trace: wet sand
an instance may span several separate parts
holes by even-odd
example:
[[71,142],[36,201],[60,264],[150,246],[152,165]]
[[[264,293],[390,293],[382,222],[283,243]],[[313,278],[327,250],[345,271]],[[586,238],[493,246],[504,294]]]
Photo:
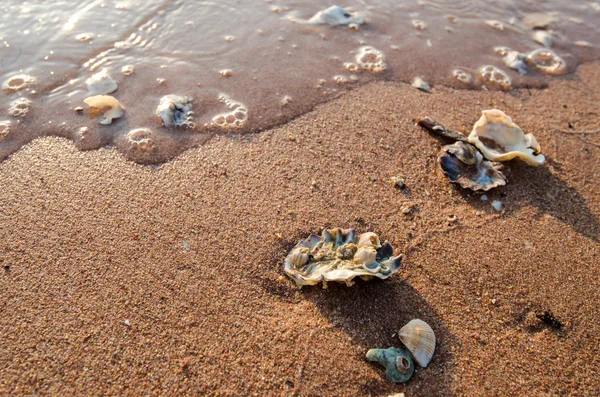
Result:
[[[216,134],[206,143],[157,168],[128,162],[113,148],[81,152],[67,139],[48,137],[34,141],[0,164],[0,328],[0,395],[44,394],[87,395],[215,395],[382,396],[403,391],[408,396],[447,395],[598,395],[600,388],[600,242],[600,134],[574,134],[578,131],[598,131],[598,105],[600,98],[600,63],[581,65],[576,74],[551,80],[548,90],[500,92],[460,91],[437,86],[430,95],[403,84],[381,81],[361,87],[279,128],[249,135]],[[469,131],[483,108],[501,108],[527,132],[534,132],[548,161],[536,169],[515,161],[506,165],[508,185],[487,194],[488,202],[447,182],[435,160],[442,143],[417,127],[415,121],[427,115],[455,130]],[[282,260],[297,241],[326,227],[355,227],[359,232],[374,231],[405,255],[401,272],[389,280],[297,290],[281,271]],[[368,348],[401,346],[394,332],[412,318],[422,318],[435,329],[439,345],[428,369],[420,369],[406,386],[387,382],[382,369],[363,359]],[[402,191],[391,186],[391,176],[402,175],[408,185]],[[493,199],[503,203],[500,213],[490,206]]]

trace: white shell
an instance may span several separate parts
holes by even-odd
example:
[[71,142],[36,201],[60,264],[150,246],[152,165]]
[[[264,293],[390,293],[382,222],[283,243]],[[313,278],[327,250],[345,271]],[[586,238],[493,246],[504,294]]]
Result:
[[116,82],[114,82],[109,74],[107,69],[103,69],[103,70],[93,75],[85,81],[90,95],[103,95],[111,93],[117,90],[118,86]]
[[102,119],[99,123],[105,125],[111,124],[113,119],[121,117],[124,113],[125,108],[120,104],[116,98],[108,95],[97,95],[85,99],[84,102],[89,105],[91,109],[90,118],[101,115]]
[[426,92],[430,92],[431,88],[429,84],[424,80],[420,77],[416,77],[412,80],[411,85],[413,87],[419,89]]
[[294,266],[302,266],[308,262],[309,258],[308,253],[309,253],[309,249],[304,247],[301,247],[296,249],[291,253],[289,257],[291,262]]
[[168,127],[174,126],[181,127],[193,127],[192,117],[193,113],[191,110],[192,108],[192,98],[187,96],[171,95],[166,95],[161,98],[159,105],[156,110],[156,115],[161,117],[165,126]]
[[367,232],[360,235],[358,240],[357,247],[359,248],[367,246],[372,246],[377,249],[381,247],[381,245],[378,235],[373,232]]
[[349,11],[341,7],[334,5],[324,10],[320,11],[307,21],[311,24],[328,24],[333,26],[340,25],[348,25],[356,28],[357,26],[365,23],[365,17],[361,13]]
[[533,40],[547,48],[551,47],[553,43],[553,39],[552,35],[548,32],[544,30],[536,30],[532,35]]
[[500,110],[496,109],[482,111],[482,116],[475,124],[471,133],[468,138],[468,142],[476,146],[488,160],[495,161],[506,161],[516,158],[520,158],[530,165],[536,166],[544,164],[545,157],[539,153],[541,149],[533,134],[524,134],[520,127],[514,123],[510,117]]
[[408,348],[416,362],[423,368],[427,367],[434,353],[436,342],[434,333],[431,327],[423,321],[418,319],[414,319],[399,330],[398,335],[403,344]]
[[376,262],[376,258],[377,252],[373,246],[370,245],[359,248],[354,256],[353,261],[357,264],[361,264],[365,266],[369,266]]

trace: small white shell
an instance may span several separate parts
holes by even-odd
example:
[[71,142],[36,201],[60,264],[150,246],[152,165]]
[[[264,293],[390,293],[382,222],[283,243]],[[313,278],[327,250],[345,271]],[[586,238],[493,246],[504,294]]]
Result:
[[376,249],[381,248],[381,244],[377,234],[376,234],[372,232],[367,232],[360,235],[358,240],[357,247],[359,248],[367,246],[372,246]]
[[434,353],[436,342],[434,333],[431,327],[423,321],[418,319],[414,319],[399,330],[398,335],[403,344],[407,347],[412,354],[416,362],[423,368],[427,367]]
[[93,75],[85,81],[90,95],[103,95],[111,93],[117,90],[118,86],[116,82],[114,82],[109,74],[107,69],[103,69],[103,70]]
[[553,43],[553,39],[552,35],[548,31],[542,30],[536,30],[532,35],[532,39],[543,46],[547,48],[551,47]]
[[124,113],[125,108],[120,104],[116,98],[108,95],[97,95],[85,99],[84,102],[90,106],[90,119],[101,115],[102,119],[99,123],[105,125],[111,124],[113,119],[121,117]]
[[352,12],[341,7],[334,5],[324,10],[320,11],[307,21],[311,24],[328,24],[333,26],[340,25],[347,25],[352,28],[358,28],[358,25],[365,24],[365,19],[364,15],[358,12]]
[[373,246],[369,245],[369,246],[360,247],[355,254],[353,259],[354,263],[363,265],[368,266],[376,262],[376,258],[377,252]]
[[308,252],[309,252],[308,248],[302,247],[300,247],[292,252],[290,255],[290,260],[293,265],[297,267],[303,266],[303,265],[307,263],[309,259]]
[[520,127],[514,123],[510,117],[500,110],[496,109],[482,111],[482,116],[475,124],[471,133],[468,137],[468,142],[476,146],[487,159],[491,161],[507,161],[516,157],[521,159],[530,165],[536,166],[544,164],[545,157],[538,153],[542,150],[532,133],[524,134]]
[[424,80],[420,77],[416,77],[411,81],[411,86],[418,89],[426,92],[430,92],[431,88],[429,84]]

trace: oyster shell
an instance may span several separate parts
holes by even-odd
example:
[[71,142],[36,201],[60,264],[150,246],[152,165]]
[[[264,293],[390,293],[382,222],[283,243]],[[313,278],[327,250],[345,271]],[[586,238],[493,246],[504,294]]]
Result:
[[173,95],[166,95],[161,98],[159,105],[156,110],[156,115],[161,117],[165,126],[168,127],[174,126],[181,127],[188,127],[193,128],[194,124],[192,120],[192,98],[187,96]]
[[358,12],[352,12],[336,5],[334,5],[324,10],[320,11],[308,20],[307,22],[311,24],[326,24],[334,26],[343,25],[347,25],[351,28],[358,28],[358,26],[365,23],[365,19],[364,15]]
[[543,155],[539,154],[541,149],[533,134],[524,134],[520,127],[514,123],[510,117],[500,110],[496,109],[482,111],[482,116],[475,124],[471,133],[468,137],[468,142],[476,146],[487,159],[493,161],[507,161],[516,157],[521,159],[530,165],[537,166],[543,164],[545,159]]
[[402,349],[391,347],[387,349],[371,349],[367,352],[366,357],[370,362],[377,362],[386,368],[386,378],[391,381],[397,383],[403,383],[409,381],[414,372],[414,363],[409,353]]
[[[353,279],[357,276],[367,280],[376,277],[384,279],[399,271],[402,254],[393,258],[393,247],[386,241],[381,245],[377,236],[373,233],[368,233],[366,237],[357,237],[354,229],[337,229],[324,230],[321,236],[312,235],[298,243],[286,258],[284,262],[284,272],[300,286],[309,285],[315,285],[322,282],[325,288],[328,281],[336,281],[350,286],[354,284]],[[371,243],[358,248],[357,241],[368,241]]]
[[504,176],[500,171],[501,165],[483,160],[482,154],[471,144],[459,141],[451,145],[447,145],[443,147],[443,154],[437,159],[440,166],[451,182],[460,184],[461,187],[470,189],[476,191],[487,191],[498,186],[502,186],[506,184],[506,180]]
[[112,96],[106,95],[97,95],[85,99],[84,102],[90,106],[90,119],[97,117],[101,117],[100,124],[106,125],[111,124],[113,119],[121,117],[124,113],[125,108],[121,105],[117,99]]
[[431,327],[423,321],[418,319],[413,319],[398,331],[398,335],[403,344],[408,348],[417,363],[424,368],[429,364],[434,353],[436,342],[434,333]]

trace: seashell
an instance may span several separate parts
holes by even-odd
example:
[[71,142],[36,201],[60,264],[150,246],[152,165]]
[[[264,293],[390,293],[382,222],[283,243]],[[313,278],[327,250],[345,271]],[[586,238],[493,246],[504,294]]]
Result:
[[416,77],[411,81],[411,86],[418,89],[426,92],[430,92],[431,88],[429,84],[420,77]]
[[[352,12],[336,5],[334,5],[324,10],[320,11],[308,20],[306,23],[318,25],[319,24],[326,24],[334,26],[343,25],[347,25],[352,28],[356,28],[365,23],[365,18],[363,14],[358,12]],[[295,20],[299,22],[304,22],[301,20]]]
[[192,98],[187,96],[173,95],[166,95],[161,98],[159,105],[156,110],[156,115],[161,117],[165,126],[168,127],[174,126],[179,127],[188,127],[192,128],[194,124],[192,120]]
[[296,249],[291,252],[290,256],[290,260],[294,266],[300,267],[307,263],[309,259],[309,249],[305,247],[300,247]]
[[106,125],[111,124],[113,119],[121,117],[124,113],[125,108],[120,104],[116,98],[108,95],[97,95],[85,99],[84,102],[90,106],[90,119],[97,117],[101,117],[100,124]]
[[371,232],[367,232],[360,235],[358,239],[357,247],[359,248],[367,246],[372,246],[376,248],[376,249],[381,248],[381,244],[379,238],[375,233]]
[[535,30],[532,35],[532,39],[536,42],[547,48],[551,47],[553,43],[553,36],[548,31],[542,30]]
[[516,158],[520,158],[530,165],[536,166],[544,163],[545,158],[542,154],[537,155],[541,149],[533,134],[524,134],[520,127],[514,123],[510,117],[500,110],[496,109],[482,111],[482,116],[475,124],[471,133],[468,137],[468,142],[476,146],[487,159],[493,161],[506,161]]
[[497,30],[502,31],[504,30],[504,26],[502,22],[495,20],[487,20],[485,21],[486,25],[487,25]]
[[114,82],[109,74],[107,69],[103,69],[103,70],[93,75],[85,81],[90,95],[103,95],[111,93],[117,90],[118,86],[116,82]]
[[414,373],[414,363],[409,353],[402,349],[401,349],[391,347],[387,349],[369,349],[366,355],[366,359],[372,362],[377,362],[386,368],[386,378],[391,381],[397,383],[403,383],[408,381]]
[[529,53],[526,58],[527,63],[528,63],[544,73],[555,75],[560,75],[567,72],[567,66],[565,61],[550,49],[542,49],[540,48]]
[[2,89],[9,91],[19,91],[23,89],[27,88],[37,83],[36,78],[32,76],[24,74],[19,74],[12,77],[3,82]]
[[485,65],[480,68],[480,73],[482,78],[486,81],[505,90],[510,90],[512,87],[512,82],[509,76],[502,70],[492,65]]
[[527,74],[527,69],[525,61],[526,55],[517,51],[514,51],[507,47],[495,47],[494,50],[497,54],[501,56],[505,64],[510,68],[515,70],[522,75]]
[[372,246],[366,246],[359,248],[353,258],[354,263],[359,264],[366,266],[370,266],[376,262],[376,257],[377,253],[376,249]]
[[441,168],[451,182],[458,183],[461,187],[470,189],[476,191],[487,191],[495,187],[506,185],[506,180],[504,176],[500,171],[502,165],[483,160],[482,154],[471,144],[459,141],[451,145],[444,146],[442,155],[438,159]]
[[[324,288],[329,280],[344,283],[348,286],[354,285],[354,277],[360,277],[367,280],[376,277],[382,279],[387,278],[399,271],[402,255],[393,257],[393,249],[387,240],[382,246],[377,238],[374,243],[368,239],[369,244],[359,248],[357,244],[356,232],[352,229],[336,229],[324,230],[321,236],[313,235],[301,241],[293,248],[284,261],[284,272],[296,282],[298,286],[315,285],[323,281]],[[374,233],[365,233],[364,235],[377,237]]]
[[429,364],[434,353],[436,342],[434,333],[431,327],[423,321],[418,319],[413,319],[403,327],[399,331],[398,335],[403,344],[408,348],[417,363],[424,368]]

